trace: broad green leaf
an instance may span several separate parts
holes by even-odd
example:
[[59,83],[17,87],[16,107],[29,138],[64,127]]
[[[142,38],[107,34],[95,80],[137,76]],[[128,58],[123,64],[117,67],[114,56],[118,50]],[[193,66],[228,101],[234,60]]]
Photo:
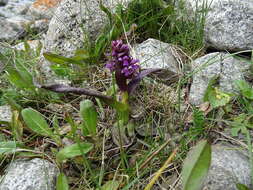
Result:
[[237,189],[240,190],[250,190],[246,185],[242,184],[236,184]]
[[56,158],[59,162],[61,162],[67,159],[76,157],[77,156],[82,156],[80,155],[85,154],[89,152],[93,147],[94,146],[90,143],[83,143],[77,144],[78,143],[71,145],[64,148],[57,153]]
[[4,142],[0,142],[0,155],[3,154],[10,154],[15,153],[18,147],[23,147],[21,143],[13,141],[8,141]]
[[186,159],[185,159],[182,171],[183,189],[184,190],[199,190],[206,175],[210,166],[211,160],[211,147],[207,141],[206,140],[202,140],[189,152]]
[[88,100],[85,100],[80,103],[80,114],[82,118],[84,123],[83,127],[85,127],[88,131],[90,135],[94,135],[96,134],[97,122],[97,115],[98,115],[96,110],[92,101]]
[[79,61],[75,60],[76,59],[66,57],[59,55],[51,53],[45,53],[43,54],[45,58],[49,61],[53,63],[60,64],[74,64],[81,65],[83,64]]
[[59,76],[71,76],[69,75],[73,74],[73,70],[67,65],[63,64],[54,64],[50,65],[51,70],[54,71],[55,74]]
[[242,94],[243,96],[251,100],[253,100],[253,90],[247,82],[243,80],[239,80],[235,81],[235,84]]
[[120,183],[117,181],[108,181],[107,183],[102,186],[101,190],[118,190]]
[[25,108],[27,109],[23,109],[21,113],[24,120],[27,126],[28,127],[33,131],[38,134],[44,136],[48,136],[53,137],[54,135],[52,131],[49,127],[46,121],[42,115],[38,112],[37,111],[30,108]]
[[69,190],[69,187],[68,183],[67,178],[64,174],[65,173],[60,173],[57,178],[56,190]]
[[8,80],[18,88],[30,88],[32,87],[30,81],[24,80],[26,79],[22,77],[22,76],[17,70],[13,69],[9,69],[7,72],[7,76]]

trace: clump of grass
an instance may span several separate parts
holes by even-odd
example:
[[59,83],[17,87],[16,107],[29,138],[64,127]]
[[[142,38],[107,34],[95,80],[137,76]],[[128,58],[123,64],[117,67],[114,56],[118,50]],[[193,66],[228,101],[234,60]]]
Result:
[[126,12],[122,18],[123,22],[129,28],[134,22],[137,26],[136,32],[139,38],[138,41],[142,41],[148,38],[153,38],[158,39],[164,42],[171,43],[178,45],[184,48],[189,55],[191,55],[203,47],[203,37],[205,17],[206,11],[201,14],[189,15],[185,4],[183,0],[177,1],[173,1],[165,2],[161,0],[135,0],[130,3],[129,7]]

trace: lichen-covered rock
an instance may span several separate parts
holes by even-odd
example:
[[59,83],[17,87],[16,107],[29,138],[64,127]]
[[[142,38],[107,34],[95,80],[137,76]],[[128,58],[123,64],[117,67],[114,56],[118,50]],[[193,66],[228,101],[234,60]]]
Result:
[[34,0],[10,0],[7,2],[9,3],[4,6],[0,6],[0,16],[6,18],[7,18],[19,15],[25,15],[27,12],[30,6]]
[[178,63],[176,59],[175,55],[177,55],[175,48],[171,45],[167,43],[162,42],[158,40],[151,38],[139,44],[135,45],[133,49],[132,53],[134,57],[140,60],[141,68],[144,69],[157,68],[162,69],[161,73],[159,74],[159,78],[161,79],[169,82],[173,77],[180,73],[179,69],[178,68]]
[[208,12],[206,16],[205,30],[204,34],[205,38],[206,46],[222,50],[236,51],[241,50],[249,50],[253,49],[253,1],[251,0],[196,0],[186,0],[187,8],[189,12],[193,10],[198,11],[204,7]]
[[37,20],[40,19],[51,19],[54,14],[54,12],[57,7],[61,1],[62,0],[36,0],[31,6],[29,9],[28,14],[32,15],[33,18]]
[[191,86],[189,100],[191,104],[198,105],[203,103],[203,98],[207,87],[210,81],[213,77],[218,76],[219,78],[219,87],[222,91],[227,92],[236,92],[236,87],[235,89],[234,81],[244,79],[244,72],[249,68],[249,64],[227,53],[221,53],[215,52],[217,53],[211,53],[197,59],[193,61],[192,66],[194,74],[193,77],[193,81]]
[[[73,51],[85,44],[83,40],[86,35],[89,35],[93,41],[97,37],[102,29],[108,21],[106,14],[100,9],[98,0],[88,0],[84,1],[80,0],[72,1],[74,0],[63,0],[60,4],[55,13],[52,19],[49,24],[49,28],[45,40],[45,51],[57,51],[65,55],[73,55]],[[115,5],[121,1],[119,0],[114,1],[107,0],[103,1],[104,5],[111,9],[115,8]]]
[[[0,106],[0,121],[11,122],[12,118],[12,114],[11,107],[7,105],[3,105],[5,106]],[[1,62],[0,64],[0,71],[1,69]]]
[[16,21],[16,24],[13,20],[1,19],[0,20],[0,42],[3,41],[8,41],[18,39],[24,35],[24,29],[19,25],[21,25],[20,21],[18,24]]
[[28,160],[17,160],[11,163],[10,165],[6,170],[5,174],[0,181],[0,189],[3,190],[55,190],[55,186],[56,178],[59,172],[56,166],[46,160],[35,158],[36,159]]
[[[75,50],[85,45],[84,39],[88,36],[94,41],[98,36],[103,28],[109,21],[107,16],[100,8],[98,0],[63,0],[55,11],[54,15],[49,24],[49,27],[45,39],[44,48],[43,52],[55,52],[65,56],[69,57],[74,55]],[[47,76],[48,81],[53,81],[56,80],[52,78],[53,75],[50,68],[50,63],[42,58],[41,65],[41,69],[43,73]],[[103,4],[111,10],[115,10],[117,4],[123,2],[125,6],[129,0],[113,0],[115,1],[108,0],[104,0]]]
[[207,176],[203,185],[203,190],[237,190],[236,184],[239,183],[246,185],[250,188],[252,184],[250,174],[251,170],[250,167],[250,163],[246,153],[242,151],[239,151],[238,147],[227,146],[221,145],[213,145],[212,148],[212,156],[211,165]]

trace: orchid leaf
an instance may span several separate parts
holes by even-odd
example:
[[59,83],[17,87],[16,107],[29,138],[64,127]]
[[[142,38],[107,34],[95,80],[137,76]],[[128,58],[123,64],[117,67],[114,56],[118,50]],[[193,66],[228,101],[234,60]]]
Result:
[[96,134],[97,126],[97,118],[98,114],[92,101],[88,100],[85,100],[80,103],[80,114],[83,120],[83,124],[82,126],[84,131],[87,130],[89,134],[90,135],[94,135]]
[[101,99],[105,103],[110,106],[114,108],[119,111],[125,111],[128,109],[128,105],[126,105],[122,103],[115,100],[110,96],[105,95],[100,92],[94,90],[82,88],[78,88],[72,87],[66,85],[60,84],[55,84],[51,85],[37,85],[38,88],[42,88],[48,90],[59,93],[71,93],[81,95],[86,95],[94,97]]
[[0,142],[0,157],[3,154],[11,154],[17,152],[18,147],[19,148],[23,148],[24,147],[22,143],[21,142],[13,141],[7,141],[5,142]]
[[183,190],[197,190],[201,189],[201,186],[204,179],[207,174],[208,171],[211,163],[211,147],[209,143],[205,140],[202,140],[189,152],[184,162],[183,168],[182,170],[182,174]]
[[47,123],[47,122],[44,118],[42,114],[35,110],[31,108],[25,108],[27,109],[23,109],[21,113],[27,127],[36,133],[43,136],[53,137],[54,135],[53,131],[51,129]]
[[73,144],[66,147],[59,151],[56,156],[57,161],[62,162],[65,160],[76,157],[76,156],[80,156],[87,153],[93,148],[93,144],[89,143],[83,143],[85,142],[78,144]]
[[67,177],[63,174],[65,173],[60,173],[57,178],[56,189],[57,190],[69,190],[69,187]]
[[132,94],[139,84],[143,78],[147,76],[152,73],[160,71],[162,69],[153,68],[151,69],[147,69],[142,71],[135,77],[129,82],[128,87],[128,93],[131,94]]
[[48,53],[45,53],[43,54],[45,58],[49,61],[53,63],[60,64],[74,64],[81,65],[83,64],[79,61],[75,60],[76,59],[66,57],[59,55],[47,52]]

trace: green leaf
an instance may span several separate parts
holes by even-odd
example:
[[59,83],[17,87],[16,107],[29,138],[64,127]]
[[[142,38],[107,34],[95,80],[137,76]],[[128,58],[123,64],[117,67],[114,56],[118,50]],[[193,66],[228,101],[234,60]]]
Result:
[[67,178],[64,174],[65,173],[60,173],[57,178],[56,190],[69,190],[69,187],[68,183]]
[[7,72],[7,79],[14,85],[18,88],[24,89],[22,88],[32,88],[33,86],[30,81],[31,80],[27,80],[27,78],[24,78],[24,74],[22,77],[21,73],[14,69],[9,69]]
[[24,120],[26,124],[31,130],[40,135],[45,136],[53,137],[54,135],[52,131],[49,127],[47,123],[42,114],[41,114],[35,110],[34,110],[30,108],[25,108],[27,109],[23,109],[21,113]]
[[250,190],[246,185],[242,184],[236,184],[237,189],[240,190]]
[[210,166],[211,160],[211,147],[207,141],[203,140],[198,143],[188,154],[186,159],[185,159],[182,171],[183,189],[184,190],[199,190],[206,175]]
[[79,61],[75,60],[76,59],[66,57],[59,55],[51,53],[45,53],[43,54],[45,58],[49,61],[53,63],[60,64],[74,64],[81,65],[83,64]]
[[117,181],[108,181],[107,183],[102,186],[101,190],[117,190],[119,187],[120,183]]
[[209,102],[213,109],[219,107],[224,106],[231,101],[232,94],[227,93],[223,92],[216,87],[215,86],[216,82],[217,84],[218,76],[216,76],[211,79],[205,92],[204,99],[203,97],[204,102]]
[[97,116],[98,114],[96,110],[92,101],[88,100],[85,100],[80,103],[80,114],[82,118],[84,123],[83,127],[87,129],[90,135],[94,135],[96,134],[97,122]]
[[82,156],[80,155],[85,154],[89,152],[93,147],[94,146],[90,143],[79,143],[81,144],[76,143],[76,144],[71,145],[64,148],[57,153],[56,158],[59,162],[62,162],[67,159],[76,157],[77,156]]
[[247,128],[253,128],[253,125],[251,120],[252,116],[251,114],[250,116],[244,113],[243,113],[233,118],[233,122],[231,122],[231,126],[232,126],[231,130],[231,134],[234,136],[238,136],[239,131],[240,131],[245,134],[247,133]]
[[0,142],[0,155],[5,154],[10,154],[15,153],[18,147],[23,147],[21,143],[14,141],[8,141],[4,142]]
[[235,84],[242,94],[243,96],[251,100],[253,100],[253,90],[247,82],[243,80],[237,80],[236,79]]
[[73,70],[70,68],[71,67],[65,64],[53,64],[51,65],[50,66],[51,70],[54,71],[55,74],[59,76],[71,76],[69,75],[73,74]]

